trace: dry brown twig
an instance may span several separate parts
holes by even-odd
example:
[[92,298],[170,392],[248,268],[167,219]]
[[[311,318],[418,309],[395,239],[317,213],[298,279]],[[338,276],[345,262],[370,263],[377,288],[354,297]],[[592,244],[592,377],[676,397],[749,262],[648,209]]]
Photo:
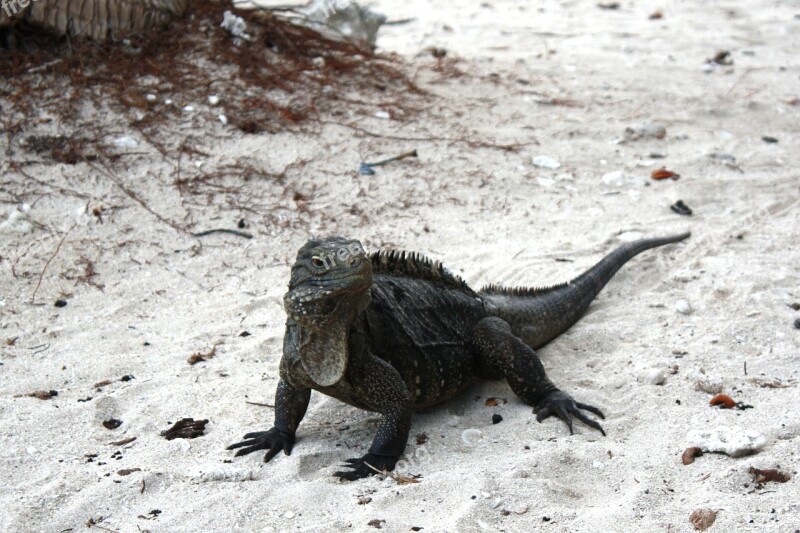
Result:
[[62,237],[59,242],[54,252],[49,258],[45,264],[41,272],[39,277],[35,288],[31,297],[31,304],[34,304],[36,295],[41,285],[44,276],[50,264],[59,252],[66,238],[75,226],[74,224]]
[[380,470],[375,467],[369,463],[365,462],[366,465],[373,470],[378,473],[391,478],[399,484],[406,484],[419,483],[420,481],[417,477],[401,475],[387,470]]

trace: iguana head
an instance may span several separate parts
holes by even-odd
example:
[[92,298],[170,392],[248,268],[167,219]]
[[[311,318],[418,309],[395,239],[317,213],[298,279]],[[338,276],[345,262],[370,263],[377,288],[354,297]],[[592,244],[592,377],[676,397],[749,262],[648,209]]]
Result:
[[[291,272],[288,292],[284,295],[284,308],[290,320],[300,325],[302,329],[314,335],[342,334],[356,315],[365,309],[370,301],[370,288],[372,284],[372,265],[360,242],[339,237],[333,237],[320,240],[309,240],[299,251]],[[321,385],[333,384],[343,376],[348,354],[332,349],[301,349],[300,355],[303,366],[313,380]]]

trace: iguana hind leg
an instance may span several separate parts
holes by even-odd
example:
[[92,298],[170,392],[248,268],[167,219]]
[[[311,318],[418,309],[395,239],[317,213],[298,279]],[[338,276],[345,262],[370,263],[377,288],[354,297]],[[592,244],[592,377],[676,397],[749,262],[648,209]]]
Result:
[[568,394],[558,389],[547,377],[543,365],[534,351],[512,332],[511,326],[505,321],[497,317],[486,317],[478,323],[473,333],[472,341],[478,378],[493,380],[505,378],[516,395],[530,405],[534,406],[539,423],[553,414],[564,421],[573,434],[572,416],[605,435],[604,429],[595,421],[587,417],[581,410],[586,410],[604,419],[602,412],[594,406],[574,401]]

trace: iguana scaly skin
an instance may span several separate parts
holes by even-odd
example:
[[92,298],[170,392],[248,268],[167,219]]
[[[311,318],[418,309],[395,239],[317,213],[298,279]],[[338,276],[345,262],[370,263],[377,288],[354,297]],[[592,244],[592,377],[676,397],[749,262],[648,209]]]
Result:
[[555,415],[565,422],[572,434],[572,416],[605,435],[601,426],[581,411],[587,411],[603,418],[599,408],[575,401],[550,381],[535,351],[573,325],[620,267],[642,251],[688,238],[688,233],[669,237],[640,240],[622,245],[583,274],[567,283],[541,289],[503,288],[492,285],[476,292],[437,263],[413,253],[383,251],[366,255],[359,242],[338,237],[309,241],[299,250],[283,305],[288,316],[275,403],[275,426],[267,431],[245,434],[244,441],[231,445],[229,449],[241,448],[236,456],[266,449],[265,463],[282,450],[289,456],[295,441],[295,433],[306,411],[312,389],[362,409],[382,413],[382,421],[366,456],[347,460],[346,470],[334,474],[349,481],[375,473],[368,465],[380,470],[392,470],[406,447],[413,412],[447,400],[477,380],[506,379],[514,393],[536,410],[538,422]]
[[59,35],[85,36],[98,40],[102,40],[109,36],[119,37],[133,33],[142,32],[166,26],[171,20],[185,13],[189,0],[25,0],[3,0],[0,4],[0,28],[21,20]]

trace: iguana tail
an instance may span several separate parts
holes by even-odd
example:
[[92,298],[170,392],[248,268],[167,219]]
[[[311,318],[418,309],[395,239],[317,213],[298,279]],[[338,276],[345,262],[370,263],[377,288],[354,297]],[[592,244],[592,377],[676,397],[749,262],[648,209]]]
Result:
[[659,238],[643,239],[624,244],[613,251],[591,268],[570,282],[543,288],[508,288],[492,285],[482,288],[480,293],[486,302],[491,314],[507,321],[516,335],[534,349],[544,345],[570,328],[584,313],[594,299],[613,276],[625,263],[638,254],[649,249],[683,240],[691,236],[688,232],[677,235]]

